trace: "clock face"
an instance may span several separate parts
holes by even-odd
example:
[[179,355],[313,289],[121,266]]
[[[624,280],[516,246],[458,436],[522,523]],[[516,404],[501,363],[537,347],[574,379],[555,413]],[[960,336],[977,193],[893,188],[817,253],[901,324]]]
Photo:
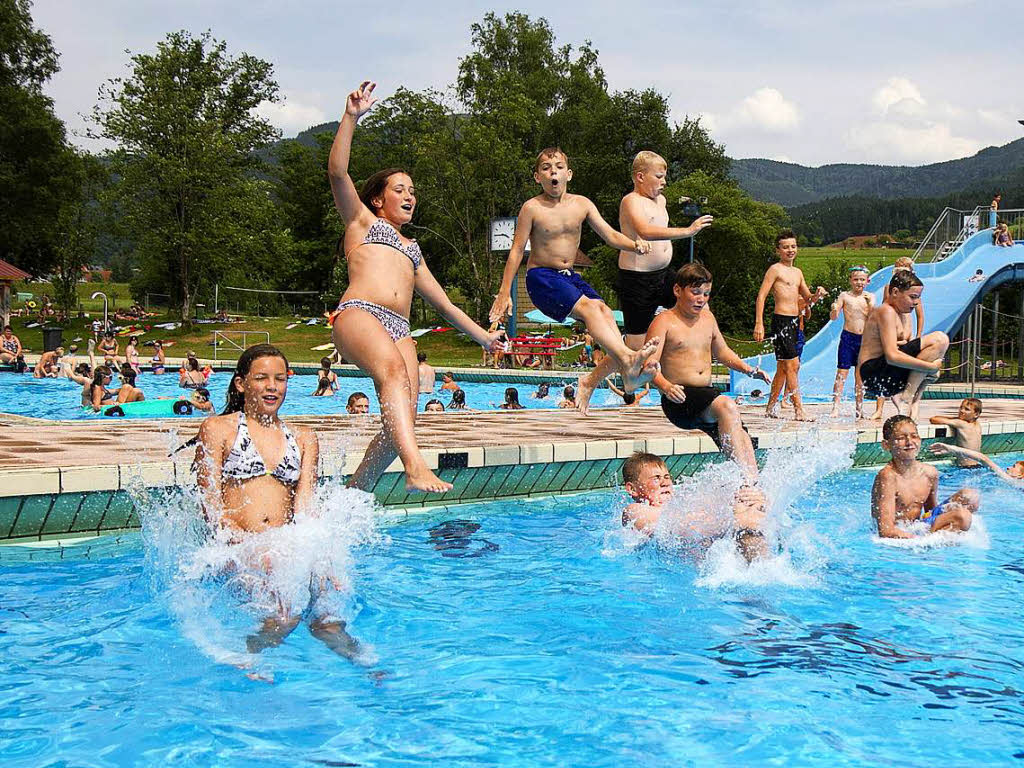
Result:
[[512,244],[515,232],[516,220],[514,217],[504,217],[491,220],[490,241],[490,246],[492,251],[507,251],[511,249]]

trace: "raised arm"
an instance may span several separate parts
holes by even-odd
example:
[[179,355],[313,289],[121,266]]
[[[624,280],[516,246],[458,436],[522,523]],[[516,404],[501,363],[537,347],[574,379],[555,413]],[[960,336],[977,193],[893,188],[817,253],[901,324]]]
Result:
[[713,223],[713,217],[709,215],[702,216],[697,219],[688,227],[663,227],[651,223],[648,216],[644,213],[642,204],[635,194],[624,197],[620,207],[620,227],[624,220],[640,238],[647,240],[671,240],[691,237]]
[[581,197],[586,208],[586,220],[595,233],[608,245],[619,250],[635,252],[641,255],[648,253],[650,249],[649,244],[640,236],[634,241],[612,227],[604,220],[594,203],[587,198]]
[[500,349],[503,332],[488,332],[471,319],[463,310],[453,304],[443,288],[436,280],[423,259],[415,272],[415,289],[423,298],[459,330],[468,335],[476,342],[493,353]]
[[522,206],[518,215],[514,238],[503,273],[502,281],[489,313],[489,320],[493,323],[499,322],[511,313],[511,289],[525,253],[525,246],[529,238],[533,222],[532,207],[529,201]]
[[883,469],[876,478],[872,488],[871,502],[872,506],[872,513],[876,520],[879,536],[886,538],[913,538],[911,534],[897,527],[895,523],[896,503],[896,495],[895,482],[890,471]]
[[376,100],[371,96],[376,84],[365,80],[360,86],[347,97],[345,114],[342,118],[331,149],[328,161],[328,174],[336,207],[346,226],[355,220],[373,217],[360,198],[349,173],[350,150],[355,127],[359,118],[368,111]]

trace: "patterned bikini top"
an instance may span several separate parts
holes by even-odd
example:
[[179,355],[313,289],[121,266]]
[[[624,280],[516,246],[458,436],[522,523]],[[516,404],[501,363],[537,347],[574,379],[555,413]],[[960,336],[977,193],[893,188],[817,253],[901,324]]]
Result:
[[291,431],[282,423],[281,427],[286,439],[287,447],[281,461],[273,471],[268,471],[263,459],[253,442],[247,426],[247,422],[244,412],[239,412],[239,422],[235,440],[231,450],[224,462],[222,469],[222,476],[236,480],[245,480],[255,477],[269,475],[287,485],[295,485],[299,481],[301,465],[301,454],[297,443]]
[[18,340],[13,336],[9,339],[0,335],[0,344],[4,350],[13,354],[18,350]]
[[364,244],[377,244],[392,247],[407,256],[413,264],[414,270],[420,265],[422,258],[422,252],[417,242],[413,240],[406,246],[402,242],[397,230],[386,220],[379,218],[368,229],[363,241]]

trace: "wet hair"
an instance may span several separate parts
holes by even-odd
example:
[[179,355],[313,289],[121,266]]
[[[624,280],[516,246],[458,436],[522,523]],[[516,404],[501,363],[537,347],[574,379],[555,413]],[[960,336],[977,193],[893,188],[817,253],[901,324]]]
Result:
[[[185,363],[186,370],[196,371],[200,370],[199,362],[197,358],[193,357],[187,357]],[[268,345],[255,345],[258,346],[270,346]],[[239,361],[241,361],[241,357]]]
[[93,375],[92,386],[101,385],[103,384],[103,379],[108,376],[112,376],[112,370],[108,367],[104,365],[100,365],[95,368]]
[[518,389],[514,387],[508,387],[505,391],[505,404],[511,405],[520,406]]
[[631,393],[623,392],[622,397],[623,400],[626,405],[632,405],[636,400],[636,393]]
[[454,376],[452,372],[451,371],[447,371],[442,374],[443,379],[444,378],[448,378],[454,380]]
[[983,409],[983,405],[982,401],[978,398],[972,397],[964,398],[963,403],[970,405],[976,414],[979,415],[981,414]]
[[[238,359],[235,370],[228,385],[225,407],[221,415],[244,411],[244,393],[238,390],[235,384],[237,379],[244,379],[249,373],[254,362],[259,359],[266,357],[276,357],[284,361],[286,370],[289,366],[287,358],[277,347],[269,344],[257,344],[246,349]],[[193,370],[198,370],[198,361],[196,361]]]
[[890,292],[895,291],[904,292],[913,287],[924,285],[920,278],[911,270],[899,270],[893,274],[888,286]]
[[632,163],[632,173],[634,176],[638,173],[656,167],[667,168],[667,163],[662,156],[652,151],[646,150],[642,150],[636,154]]
[[452,391],[452,398],[448,407],[450,408],[454,406],[466,406],[465,391],[460,388]]
[[648,466],[667,467],[663,459],[656,455],[647,452],[637,451],[627,458],[623,464],[622,469],[624,483],[629,482],[634,483],[638,481],[641,471]]
[[369,400],[368,396],[364,393],[360,391],[356,391],[351,394],[348,399],[346,404],[347,408],[352,408],[356,402],[361,399],[366,399],[368,402]]
[[332,362],[329,357],[323,357],[320,361],[321,368],[325,370],[325,371],[329,371],[331,367]]
[[916,422],[908,416],[904,415],[894,415],[885,421],[882,430],[882,436],[884,440],[891,441],[896,431],[902,424],[907,423],[911,424],[916,428]]
[[195,390],[196,394],[202,397],[208,401],[210,398],[210,393],[208,389],[204,387],[200,387]]
[[82,362],[77,365],[74,370],[75,373],[81,376],[91,376],[91,366],[86,362]]
[[392,167],[377,172],[370,176],[363,184],[359,194],[359,198],[368,209],[375,214],[381,209],[372,203],[374,198],[379,198],[387,188],[390,177],[396,174],[401,174],[410,175],[404,168]]
[[440,400],[435,398],[430,400],[426,403],[424,407],[424,411],[430,411],[430,406],[437,405],[441,406],[441,411],[445,410],[444,403]]
[[567,385],[563,390],[563,397],[568,400],[575,400],[575,389],[571,385]]
[[321,377],[318,382],[313,396],[321,396],[331,389],[331,381],[326,377]]
[[122,381],[132,386],[135,386],[136,378],[136,371],[129,366],[125,365],[120,368],[119,374]]
[[538,389],[536,395],[543,397],[547,397],[549,393],[550,383],[544,382],[538,385]]
[[538,171],[542,162],[545,158],[552,158],[561,155],[565,160],[567,168],[569,165],[569,157],[560,147],[554,146],[552,147],[548,147],[540,151],[536,158],[534,168],[534,172]]
[[774,240],[776,250],[782,241],[788,239],[797,239],[795,234],[791,229],[786,229],[778,233]]
[[427,359],[427,354],[424,352],[420,352],[417,354],[417,358],[418,362],[422,363],[426,361]]
[[688,286],[698,288],[702,285],[713,282],[712,274],[704,265],[698,262],[693,262],[685,265],[677,271],[674,284],[684,288]]

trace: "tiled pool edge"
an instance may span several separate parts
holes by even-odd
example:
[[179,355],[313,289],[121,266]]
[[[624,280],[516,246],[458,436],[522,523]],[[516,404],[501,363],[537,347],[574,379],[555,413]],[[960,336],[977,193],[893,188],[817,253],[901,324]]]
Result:
[[[373,490],[379,502],[390,509],[390,519],[402,519],[423,510],[497,499],[554,495],[612,488],[619,484],[622,461],[637,449],[664,456],[673,476],[692,475],[709,463],[723,460],[711,440],[704,435],[686,434],[676,437],[520,445],[423,451],[430,466],[457,487],[447,494],[407,494],[400,471],[387,471]],[[188,463],[163,462],[85,467],[53,467],[0,470],[4,488],[18,488],[18,493],[0,497],[0,545],[52,541],[111,534],[139,527],[130,494],[175,487],[188,481]],[[991,454],[1024,450],[1024,421],[985,422],[982,449]],[[880,428],[858,430],[854,466],[880,465],[888,459],[880,444]],[[802,432],[780,432],[754,435],[759,460],[770,449],[795,445]],[[921,424],[924,446],[945,437],[946,428]],[[344,474],[351,472],[359,456],[352,456],[341,469]],[[827,431],[849,434],[849,428]]]

